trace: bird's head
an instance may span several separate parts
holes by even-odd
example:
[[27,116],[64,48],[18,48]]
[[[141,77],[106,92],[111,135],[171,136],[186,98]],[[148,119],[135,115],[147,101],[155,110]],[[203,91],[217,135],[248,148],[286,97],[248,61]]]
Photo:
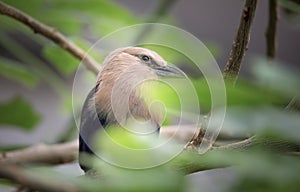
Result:
[[137,47],[126,47],[117,49],[109,54],[104,61],[104,66],[103,70],[99,76],[107,74],[112,77],[119,77],[123,74],[125,74],[129,77],[138,75],[140,76],[144,75],[148,77],[184,77],[184,73],[178,68],[174,66],[168,64],[160,55],[153,51],[145,48]]

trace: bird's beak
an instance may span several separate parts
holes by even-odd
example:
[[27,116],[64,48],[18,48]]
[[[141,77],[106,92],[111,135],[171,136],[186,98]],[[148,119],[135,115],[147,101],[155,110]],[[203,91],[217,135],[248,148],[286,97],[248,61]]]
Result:
[[181,70],[178,68],[174,66],[168,65],[162,67],[156,68],[156,73],[158,76],[167,77],[174,77],[181,78],[185,77],[185,73]]

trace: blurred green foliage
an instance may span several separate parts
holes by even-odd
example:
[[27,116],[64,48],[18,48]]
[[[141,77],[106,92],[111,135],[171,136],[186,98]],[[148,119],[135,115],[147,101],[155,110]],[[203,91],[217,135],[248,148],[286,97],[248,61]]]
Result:
[[30,167],[27,169],[28,173],[28,177],[38,177],[50,183],[54,183],[64,185],[67,187],[66,183],[69,183],[73,185],[81,191],[112,191],[129,192],[127,191],[136,192],[140,191],[151,192],[155,191],[164,192],[178,192],[183,190],[184,184],[184,179],[183,175],[169,169],[161,168],[156,168],[144,170],[132,170],[115,167],[108,164],[99,163],[98,168],[102,170],[101,175],[94,175],[91,177],[74,177],[66,173],[62,173],[51,168],[38,166],[31,168]]
[[[4,55],[0,54],[0,74],[4,77],[17,82],[31,89],[33,89],[42,82],[49,84],[56,93],[62,96],[62,97],[69,109],[71,99],[70,89],[66,87],[65,79],[74,74],[80,62],[68,53],[58,46],[53,44],[50,40],[35,34],[25,25],[5,16],[1,16],[1,30],[0,32],[2,37],[0,41],[1,48],[5,50]],[[31,1],[4,0],[4,2],[21,10],[36,19],[46,24],[55,28],[67,36],[83,49],[88,50],[94,41],[112,31],[124,26],[130,25],[139,22],[139,19],[126,9],[111,1],[100,0],[78,1],[57,0],[49,1],[29,0]],[[5,121],[6,124],[21,125],[26,124],[26,126],[19,126],[28,130],[29,127],[34,128],[36,119],[25,110],[18,110],[10,119]],[[104,59],[98,54],[92,54],[97,59]],[[26,121],[22,124],[19,122],[23,117],[27,117]],[[1,115],[3,119],[7,119],[6,115]],[[18,41],[19,37],[26,41]],[[25,43],[29,41],[31,45]],[[14,119],[18,123],[13,123]]]
[[[91,40],[94,40],[111,32],[121,27],[122,27],[140,22],[137,17],[136,17],[130,12],[122,7],[111,1],[100,0],[78,1],[59,0],[49,1],[44,1],[32,0],[29,2],[14,0],[10,0],[5,2],[21,10],[42,22],[57,29],[65,34],[72,40],[73,36],[77,44],[86,45],[88,49],[91,44]],[[39,45],[42,45],[43,53],[42,53],[49,63],[53,65],[64,75],[69,75],[74,73],[79,63],[73,57],[68,55],[70,53],[65,53],[62,49],[57,47],[57,45],[53,46],[48,40],[35,36],[30,29],[26,28],[24,25],[14,21],[10,18],[3,17],[1,21],[2,28],[0,32],[9,34],[12,32],[22,33]]]
[[37,84],[38,80],[38,78],[29,71],[29,69],[14,61],[8,59],[2,58],[0,58],[0,71],[1,75],[13,80],[17,81],[19,83],[29,87],[33,87]]
[[[187,187],[183,175],[188,170],[198,166],[203,169],[233,164],[238,176],[236,181],[228,189],[224,187],[224,191],[300,191],[300,164],[299,157],[291,156],[285,156],[269,151],[259,149],[250,152],[214,151],[201,155],[193,153],[184,152],[166,165],[144,170],[131,170],[113,166],[97,159],[96,168],[101,174],[100,178],[93,179],[87,178],[80,178],[54,171],[52,167],[29,168],[28,173],[48,181],[60,182],[68,182],[85,191],[186,191]],[[282,67],[281,63],[275,64],[263,59],[253,61],[252,75],[253,79],[251,81],[241,77],[235,87],[226,86],[228,108],[223,130],[233,134],[241,132],[256,134],[262,136],[274,136],[278,139],[299,143],[300,137],[299,125],[300,113],[293,111],[287,112],[282,109],[289,101],[293,97],[299,93],[300,80],[298,73]],[[44,38],[34,34],[26,27],[10,18],[1,16],[1,48],[5,49],[9,54],[0,56],[0,74],[5,77],[32,89],[41,82],[45,82],[51,85],[54,90],[65,97],[65,102],[70,102],[71,98],[64,79],[74,74],[79,64],[74,58],[60,48]],[[143,20],[113,1],[98,0],[76,1],[64,0],[48,0],[44,1],[36,0],[25,1],[17,0],[3,0],[7,3],[27,13],[33,17],[63,32],[66,36],[86,50],[91,46],[93,40],[97,39],[121,27],[139,23]],[[26,130],[33,130],[42,118],[29,102],[19,97],[15,97],[0,105],[0,124],[16,126]],[[201,75],[197,74],[189,79],[195,87],[202,114],[209,112],[211,107],[211,93],[206,81]],[[191,61],[175,51],[161,47],[147,45],[146,47],[156,50],[167,60],[173,63],[191,67]],[[165,86],[161,86],[157,92],[153,91],[161,100],[165,101],[167,108],[180,108],[175,92],[168,90]],[[118,138],[121,144],[130,147],[149,147],[149,140],[135,140],[131,136],[112,132],[111,134]],[[138,159],[148,161],[152,161],[151,157],[165,155],[166,151],[157,151],[157,153],[138,157],[127,154],[117,153],[116,157],[126,160]],[[20,35],[39,48],[37,50],[28,50],[25,44],[19,43],[15,37]],[[217,45],[210,44],[210,49],[216,56],[220,51]],[[280,3],[299,12],[299,7],[290,6],[289,1],[285,0]],[[110,149],[108,145],[100,139],[98,145]],[[166,38],[170,41],[179,38],[170,34]],[[166,124],[172,122],[171,117],[164,120]],[[183,85],[182,89],[188,96],[189,92]],[[101,58],[100,53],[94,55],[97,59]],[[109,152],[114,153],[114,149]]]
[[59,47],[55,46],[48,46],[44,48],[43,53],[46,58],[59,70],[65,74],[68,75],[72,74],[76,70],[78,61],[72,56],[64,51]]
[[7,102],[3,103],[0,104],[0,125],[11,125],[22,128],[24,130],[29,131],[33,129],[37,125],[41,118],[39,114],[32,107],[29,102],[20,97],[15,97],[13,98]]

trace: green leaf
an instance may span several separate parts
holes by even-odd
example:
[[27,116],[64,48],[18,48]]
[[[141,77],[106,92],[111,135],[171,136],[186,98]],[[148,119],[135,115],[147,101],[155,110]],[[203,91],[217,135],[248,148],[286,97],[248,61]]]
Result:
[[237,176],[237,180],[233,183],[231,187],[228,191],[265,191],[270,192],[293,191],[299,191],[299,184],[300,180],[299,178],[300,164],[298,159],[294,157],[275,154],[269,153],[265,151],[258,152],[249,152],[242,155],[232,154],[229,158],[233,159],[237,159],[242,166],[239,166],[236,170]]
[[31,71],[27,68],[25,67],[21,64],[17,62],[7,59],[0,57],[0,74],[5,77],[15,81],[29,87],[34,87],[38,82],[38,77]]
[[253,106],[254,105],[258,106],[259,105],[280,105],[284,103],[285,102],[284,98],[279,92],[258,86],[248,82],[241,80],[239,81],[235,87],[229,86],[227,86],[227,99],[228,105],[232,106],[239,105]]
[[80,62],[81,61],[76,60],[73,56],[61,49],[60,47],[56,46],[46,46],[43,51],[44,56],[61,72],[66,75],[69,75],[73,73],[76,69]]
[[300,79],[297,70],[293,70],[283,66],[285,66],[285,65],[281,63],[275,62],[271,62],[263,58],[258,58],[254,60],[254,61],[252,69],[252,72],[255,77],[255,83],[259,86],[265,89],[274,90],[285,96],[292,97],[298,94],[299,94],[300,86]]
[[78,11],[80,11],[80,17],[76,20],[82,20],[82,23],[87,23],[88,20],[88,24],[91,28],[91,32],[96,34],[97,38],[100,35],[96,33],[106,34],[115,30],[122,27],[138,23],[139,19],[129,11],[123,7],[118,4],[111,1],[101,0],[72,1],[68,1],[64,0],[65,1],[52,1],[51,6],[58,9],[62,10],[71,14],[73,13],[75,17],[78,15]]
[[287,9],[296,13],[300,14],[300,8],[299,1],[297,2],[298,1],[286,0],[281,0],[279,1],[281,6]]
[[73,10],[80,9],[84,11],[91,12],[95,14],[98,14],[105,15],[108,17],[120,19],[121,18],[126,19],[130,19],[134,16],[128,12],[124,7],[122,7],[118,4],[111,1],[103,0],[88,0],[84,1],[78,0],[74,1],[64,0],[55,0],[57,1],[52,1],[52,5],[63,8],[65,10]]
[[135,170],[129,169],[125,169],[118,167],[113,166],[105,162],[98,158],[98,162],[100,170],[99,172],[95,172],[95,170],[89,170],[93,175],[86,174],[85,176],[75,177],[74,176],[62,171],[60,171],[49,166],[29,166],[25,167],[26,174],[30,178],[38,178],[38,180],[56,184],[59,186],[62,185],[72,186],[76,189],[80,191],[91,192],[97,191],[116,192],[126,192],[131,191],[136,192],[140,191],[147,192],[151,192],[155,191],[162,192],[176,192],[183,191],[182,187],[185,183],[184,177],[177,172],[159,167],[147,169]]
[[[55,7],[54,1],[42,2],[44,1],[34,0],[30,0],[30,3],[24,1],[12,0],[5,1],[5,2],[10,5],[19,9],[34,18],[50,26],[57,28],[61,31],[68,34],[79,34],[82,24],[84,20],[77,16],[74,9],[73,13],[68,12],[63,9],[62,9]],[[15,26],[11,26],[11,28],[7,28],[7,30],[13,30]],[[11,21],[11,18],[9,22],[14,23],[12,19]]]
[[[261,106],[249,107],[240,106],[238,107],[228,107],[226,110],[226,116],[222,125],[222,131],[228,133],[233,133],[237,135],[254,135],[254,134],[258,137],[266,138],[270,138],[275,141],[276,140],[281,141],[294,142],[298,143],[300,139],[299,131],[300,119],[299,113],[291,111],[286,111],[281,108],[277,107],[265,106]],[[220,115],[219,118],[223,118],[222,114],[217,114],[217,116]]]
[[222,48],[221,47],[217,42],[209,41],[208,42],[204,42],[204,43],[214,57],[216,58],[223,54],[222,52]]
[[[238,84],[235,87],[229,86],[226,87],[227,106],[249,106],[270,105],[281,105],[286,102],[283,97],[277,91],[273,91],[268,89],[264,89],[258,86],[242,80],[239,80]],[[211,95],[210,90],[204,77],[199,79],[191,79],[197,92],[201,109],[205,111],[209,111],[211,104]]]
[[0,103],[0,125],[10,125],[17,126],[22,129],[25,130],[29,131],[33,129],[39,122],[41,118],[41,117],[32,107],[29,102],[20,97],[15,97],[5,103]]
[[30,0],[30,3],[26,2],[27,1],[10,0],[3,0],[4,2],[25,12],[30,15],[34,15],[38,14],[43,6],[43,2],[38,0]]

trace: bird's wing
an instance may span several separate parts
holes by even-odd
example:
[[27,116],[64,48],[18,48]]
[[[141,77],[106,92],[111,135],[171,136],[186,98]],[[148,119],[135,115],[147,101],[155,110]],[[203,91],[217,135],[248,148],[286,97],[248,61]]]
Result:
[[[89,93],[84,103],[81,114],[80,130],[79,139],[79,163],[81,168],[86,171],[88,170],[88,167],[84,166],[86,165],[86,161],[84,153],[86,154],[95,155],[91,147],[93,143],[92,142],[94,138],[93,138],[96,133],[99,129],[107,127],[109,125],[113,124],[115,123],[111,119],[107,118],[107,114],[103,113],[105,112],[99,113],[97,112],[95,106],[90,106],[94,104],[94,102],[93,104],[95,94],[98,90],[99,88],[99,84],[97,84]],[[156,126],[157,128],[157,133],[159,133],[160,126],[157,122]]]
[[91,148],[93,136],[95,135],[96,131],[106,126],[107,122],[106,117],[105,115],[99,116],[96,111],[95,107],[91,107],[90,105],[91,103],[91,99],[93,99],[96,92],[97,92],[98,88],[99,85],[96,85],[89,93],[84,103],[81,114],[80,130],[79,139],[79,163],[82,169],[86,171],[87,167],[84,166],[84,162],[85,162],[83,153],[92,154],[94,154],[92,149]]

